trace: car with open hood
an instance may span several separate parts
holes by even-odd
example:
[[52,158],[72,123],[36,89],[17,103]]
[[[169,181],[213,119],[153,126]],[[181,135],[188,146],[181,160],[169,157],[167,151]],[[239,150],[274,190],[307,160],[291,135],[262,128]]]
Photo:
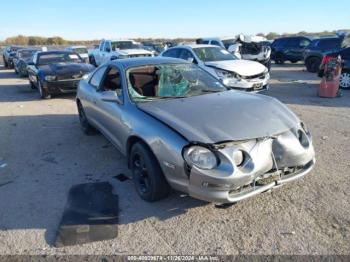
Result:
[[270,97],[228,89],[216,78],[196,65],[179,59],[156,57],[115,60],[99,67],[85,79],[80,82],[76,99],[82,130],[87,134],[93,134],[97,129],[105,136],[127,157],[128,165],[131,170],[136,190],[140,197],[148,202],[165,198],[171,188],[184,192],[195,198],[211,202],[224,203],[236,202],[274,188],[301,177],[311,171],[316,160],[310,132],[294,113],[278,100]]
[[95,69],[91,64],[86,64],[78,54],[70,51],[41,51],[34,54],[32,61],[28,62],[27,71],[30,84],[33,89],[37,88],[39,90],[41,98],[49,98],[53,95],[63,93],[69,93],[76,92],[77,87],[79,82],[85,74],[87,74]]
[[163,52],[160,56],[178,58],[192,62],[208,72],[221,81],[226,86],[239,90],[253,92],[260,92],[268,89],[270,76],[267,68],[260,63],[253,61],[239,59],[228,51],[221,47],[212,45],[182,45],[171,48]]

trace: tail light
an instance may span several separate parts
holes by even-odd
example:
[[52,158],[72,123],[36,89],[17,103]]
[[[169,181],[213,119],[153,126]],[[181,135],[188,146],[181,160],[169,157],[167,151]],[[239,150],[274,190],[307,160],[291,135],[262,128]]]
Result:
[[322,60],[321,65],[324,65],[328,63],[332,58],[333,57],[327,55],[325,56],[324,56]]

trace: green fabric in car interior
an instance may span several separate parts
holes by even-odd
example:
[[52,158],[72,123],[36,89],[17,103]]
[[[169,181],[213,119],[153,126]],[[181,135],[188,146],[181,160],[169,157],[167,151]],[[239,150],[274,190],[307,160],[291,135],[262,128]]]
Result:
[[185,96],[188,91],[189,81],[188,81],[183,77],[181,68],[180,67],[175,70],[174,71],[174,66],[169,67],[167,66],[160,66],[157,73],[160,77],[159,82],[158,93],[157,95],[161,97],[166,97],[171,96],[178,97]]

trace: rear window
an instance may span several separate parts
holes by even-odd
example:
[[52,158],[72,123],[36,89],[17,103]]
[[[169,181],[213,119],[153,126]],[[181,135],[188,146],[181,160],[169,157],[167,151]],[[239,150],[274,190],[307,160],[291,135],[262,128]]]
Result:
[[74,52],[78,53],[79,54],[84,54],[88,53],[87,49],[85,48],[74,48]]

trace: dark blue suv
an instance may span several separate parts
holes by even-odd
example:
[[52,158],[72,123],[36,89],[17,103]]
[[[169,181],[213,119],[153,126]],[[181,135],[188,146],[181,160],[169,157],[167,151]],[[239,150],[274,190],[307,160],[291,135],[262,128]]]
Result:
[[299,61],[303,61],[303,56],[305,48],[310,44],[311,40],[312,39],[302,36],[296,36],[292,37],[285,37],[277,39],[272,43],[271,48],[272,50],[271,57],[275,62],[277,64],[282,64],[286,61],[291,61],[289,62],[295,63]]
[[342,46],[342,44],[344,37],[324,37],[326,38],[321,38],[313,40],[307,48],[305,49],[304,54],[304,62],[308,72],[312,72],[313,73],[317,72],[321,63],[322,59],[323,58],[325,54],[330,53],[336,52],[340,50]]

